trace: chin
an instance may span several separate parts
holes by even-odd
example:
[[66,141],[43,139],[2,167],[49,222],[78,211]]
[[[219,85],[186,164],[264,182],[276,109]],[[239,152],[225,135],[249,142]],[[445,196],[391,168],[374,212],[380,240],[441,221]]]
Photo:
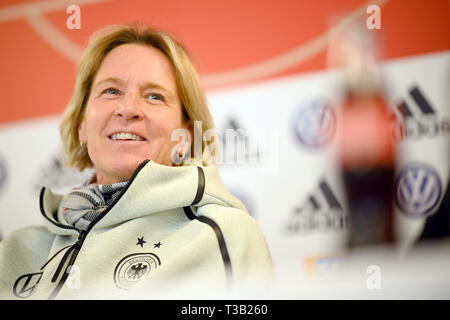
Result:
[[115,182],[125,181],[130,179],[136,169],[139,165],[144,159],[140,160],[130,161],[124,161],[120,163],[116,163],[115,165],[111,166],[111,168],[110,172],[113,172],[116,177],[117,177]]

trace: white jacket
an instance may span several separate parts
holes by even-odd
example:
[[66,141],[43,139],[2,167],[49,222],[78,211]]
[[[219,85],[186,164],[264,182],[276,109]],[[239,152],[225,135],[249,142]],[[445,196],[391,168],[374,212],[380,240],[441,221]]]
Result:
[[272,263],[267,243],[255,220],[249,215],[241,202],[226,191],[215,166],[200,167],[193,166],[173,167],[165,166],[146,160],[138,167],[121,195],[84,231],[80,232],[69,225],[56,213],[63,196],[54,194],[47,188],[42,189],[40,199],[41,212],[46,220],[46,227],[29,227],[14,232],[0,243],[0,299],[28,298],[37,299],[136,298],[189,297],[210,298],[217,294],[264,287],[271,282],[272,274]]

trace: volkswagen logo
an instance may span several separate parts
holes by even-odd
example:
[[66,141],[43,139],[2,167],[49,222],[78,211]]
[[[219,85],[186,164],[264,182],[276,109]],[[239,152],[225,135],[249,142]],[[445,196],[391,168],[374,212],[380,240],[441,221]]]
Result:
[[422,217],[424,216],[435,208],[440,198],[442,188],[439,176],[433,168],[425,164],[414,163],[408,165],[402,170],[400,172],[396,179],[394,188],[396,205],[398,206],[403,213],[413,217]]
[[300,143],[305,146],[315,148],[321,147],[330,141],[334,136],[336,129],[336,116],[334,111],[326,100],[322,99],[317,99],[300,106],[293,118],[293,127],[295,136]]

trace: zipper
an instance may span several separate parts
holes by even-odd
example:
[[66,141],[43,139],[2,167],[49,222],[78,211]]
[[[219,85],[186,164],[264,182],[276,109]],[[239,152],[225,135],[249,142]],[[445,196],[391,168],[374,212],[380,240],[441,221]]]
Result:
[[59,292],[66,281],[70,273],[71,269],[80,250],[83,242],[86,236],[87,232],[81,230],[77,242],[71,246],[66,252],[60,262],[51,280],[52,283],[56,282],[65,263],[68,257],[70,256],[69,262],[60,280],[48,299],[53,300]]
[[[84,240],[85,232],[81,231],[78,238],[78,241],[74,244],[67,250],[59,264],[51,280],[51,282],[56,282],[57,279],[67,259],[72,252],[73,250],[73,255],[76,255],[81,247],[82,240]],[[70,262],[69,265],[66,270],[67,270],[70,265]]]
[[41,211],[45,218],[55,225],[62,228],[69,229],[73,229],[79,232],[78,240],[75,244],[66,247],[60,250],[51,258],[44,265],[41,270],[57,255],[65,248],[69,248],[64,255],[59,264],[50,282],[56,282],[68,258],[70,257],[69,263],[66,267],[60,280],[48,299],[55,299],[56,295],[58,294],[69,276],[71,268],[75,262],[77,256],[88,234],[95,224],[103,218],[116,204],[126,192],[138,174],[149,161],[148,159],[147,159],[140,163],[129,180],[129,182],[118,197],[95,219],[90,223],[86,231],[82,230],[80,231],[72,226],[60,224],[48,218],[43,207],[43,199],[44,187],[41,191],[41,199],[40,203]]
[[79,230],[70,225],[66,225],[58,223],[55,221],[49,218],[46,213],[44,207],[44,194],[46,189],[44,186],[41,190],[40,195],[40,211],[41,213],[44,217],[46,219],[51,223],[56,226],[60,228],[67,229],[71,229],[77,231]]

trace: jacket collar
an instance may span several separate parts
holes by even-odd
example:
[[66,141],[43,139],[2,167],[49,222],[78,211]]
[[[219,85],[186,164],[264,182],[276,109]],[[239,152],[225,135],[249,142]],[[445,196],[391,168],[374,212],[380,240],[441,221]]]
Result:
[[[105,215],[93,225],[92,229],[109,228],[129,220],[157,213],[193,205],[199,206],[210,203],[226,206],[236,207],[242,210],[247,211],[240,201],[227,192],[216,166],[201,167],[191,166],[172,167],[163,165],[147,160],[140,165],[131,179],[129,185],[124,189],[124,193],[105,211]],[[52,193],[49,188],[44,188],[41,192],[41,211],[45,218],[48,226],[54,233],[63,235],[78,234],[77,230],[57,217],[58,207],[64,196]]]

